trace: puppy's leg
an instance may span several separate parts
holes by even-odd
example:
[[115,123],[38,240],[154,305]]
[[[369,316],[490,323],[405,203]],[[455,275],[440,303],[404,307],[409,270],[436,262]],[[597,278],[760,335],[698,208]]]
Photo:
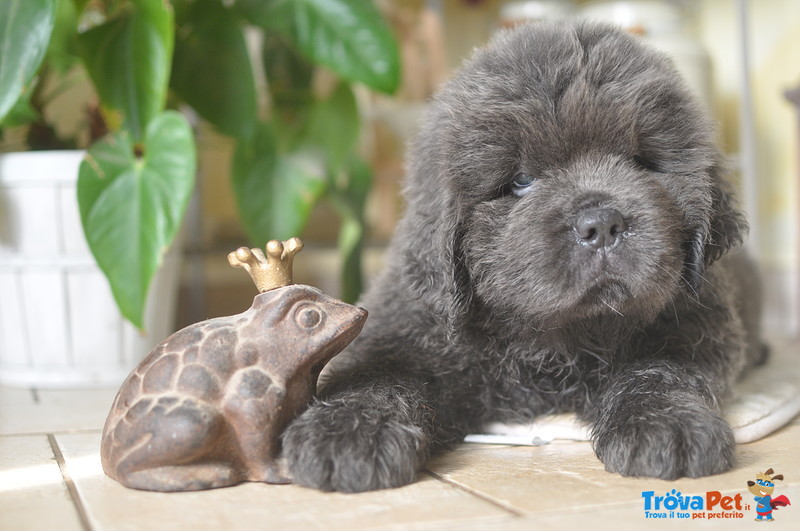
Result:
[[413,482],[417,471],[426,460],[439,439],[434,421],[435,412],[424,392],[425,383],[403,376],[368,376],[361,374],[357,380],[337,379],[336,390],[329,389],[287,428],[283,436],[284,455],[294,482],[327,491],[358,492],[399,486]]
[[659,361],[648,364],[638,364],[620,372],[600,400],[599,416],[593,422],[593,443],[596,454],[604,463],[607,470],[629,476],[642,476],[666,479],[707,476],[727,471],[734,465],[735,444],[731,427],[721,418],[714,392],[708,385],[708,375],[698,368],[668,361]]

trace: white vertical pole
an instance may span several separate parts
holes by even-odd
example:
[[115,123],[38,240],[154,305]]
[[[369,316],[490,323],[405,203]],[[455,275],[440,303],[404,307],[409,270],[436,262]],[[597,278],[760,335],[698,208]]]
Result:
[[750,79],[751,66],[749,46],[750,42],[748,12],[748,0],[737,0],[740,35],[740,52],[741,56],[740,83],[741,92],[740,105],[740,154],[739,158],[742,183],[742,204],[750,225],[750,231],[748,245],[753,255],[759,258],[761,254],[760,243],[760,222],[758,214],[759,200],[757,155],[753,101]]

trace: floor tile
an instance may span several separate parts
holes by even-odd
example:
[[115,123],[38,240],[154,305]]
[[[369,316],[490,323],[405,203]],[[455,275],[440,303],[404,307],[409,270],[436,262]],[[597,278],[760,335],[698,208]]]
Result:
[[36,407],[33,393],[28,389],[6,387],[0,386],[0,435],[16,434],[21,433],[34,433],[30,431],[19,431],[18,428],[24,428],[26,422],[30,422],[34,414]]
[[99,461],[100,434],[66,434],[56,436],[65,458],[67,471],[74,480],[90,521],[97,529],[140,529],[158,524],[158,529],[178,529],[207,528],[233,530],[240,529],[293,528],[347,529],[391,526],[406,528],[477,519],[494,519],[509,515],[506,511],[480,498],[423,474],[417,483],[403,488],[353,495],[320,492],[295,486],[276,486],[261,484],[243,484],[236,487],[191,493],[153,493],[128,489],[103,475]]
[[23,437],[0,437],[0,529],[7,530],[39,529],[44,530],[57,529],[61,531],[78,530],[82,529],[81,523],[68,491],[48,440],[46,436],[27,436]]
[[70,431],[101,430],[117,391],[113,388],[102,388],[71,390],[33,390],[0,387],[0,435],[54,433]]
[[[589,443],[571,442],[557,443],[536,447],[493,447],[471,448],[467,445],[433,460],[428,467],[434,474],[511,510],[526,514],[535,514],[560,511],[566,508],[573,510],[628,504],[634,507],[642,508],[642,492],[652,490],[658,495],[665,494],[674,488],[685,493],[705,493],[709,491],[746,494],[746,482],[757,473],[772,468],[786,476],[785,483],[778,483],[778,489],[800,486],[800,426],[792,424],[761,441],[737,446],[738,465],[734,470],[717,476],[695,479],[680,479],[672,482],[642,478],[626,478],[606,472],[594,454]],[[562,493],[568,497],[568,501],[555,501],[563,498]]]
[[[588,507],[577,509],[569,507],[567,501],[562,509],[520,517],[509,516],[500,518],[448,523],[431,527],[439,531],[560,531],[566,529],[587,529],[593,531],[638,531],[650,529],[725,529],[754,529],[755,510],[730,511],[740,518],[711,519],[703,518],[691,520],[691,516],[687,519],[677,517],[654,520],[646,518],[641,503]],[[767,527],[771,529],[797,529],[800,525],[800,511],[795,511],[790,505],[773,512],[776,525]],[[796,485],[779,491],[791,500],[800,499],[800,486]],[[572,500],[569,492],[555,492],[551,499]]]

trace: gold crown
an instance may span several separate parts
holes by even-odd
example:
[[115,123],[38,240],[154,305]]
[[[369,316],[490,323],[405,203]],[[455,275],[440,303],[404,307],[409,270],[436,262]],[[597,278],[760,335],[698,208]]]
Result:
[[227,256],[231,266],[243,268],[249,273],[260,293],[292,284],[292,267],[294,255],[301,251],[303,247],[302,241],[296,237],[285,241],[271,240],[266,244],[266,255],[258,248],[241,247]]

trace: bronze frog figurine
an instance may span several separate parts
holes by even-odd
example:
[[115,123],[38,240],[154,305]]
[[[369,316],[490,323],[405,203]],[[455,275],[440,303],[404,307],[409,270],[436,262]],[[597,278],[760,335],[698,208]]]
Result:
[[158,345],[125,380],[112,406],[102,434],[101,457],[104,472],[124,485],[136,489],[163,491],[187,491],[229,486],[245,481],[284,483],[292,482],[280,461],[280,436],[289,421],[305,409],[314,394],[321,369],[358,335],[367,317],[366,310],[338,301],[307,285],[291,285],[291,264],[293,256],[303,248],[299,238],[284,242],[272,241],[267,245],[267,256],[259,249],[240,248],[228,256],[230,264],[247,269],[262,293],[256,296],[251,308],[241,314],[207,320],[177,332]]

